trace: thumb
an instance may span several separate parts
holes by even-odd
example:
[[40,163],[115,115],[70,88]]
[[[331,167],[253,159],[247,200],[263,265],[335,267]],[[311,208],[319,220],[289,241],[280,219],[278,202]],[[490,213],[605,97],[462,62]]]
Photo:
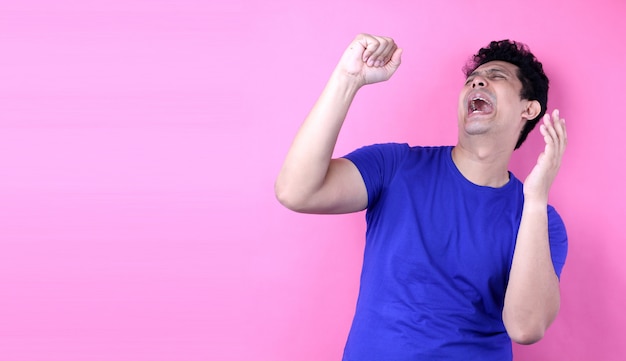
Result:
[[399,48],[397,48],[389,61],[385,66],[387,67],[395,72],[401,64],[401,58],[403,51],[403,49]]

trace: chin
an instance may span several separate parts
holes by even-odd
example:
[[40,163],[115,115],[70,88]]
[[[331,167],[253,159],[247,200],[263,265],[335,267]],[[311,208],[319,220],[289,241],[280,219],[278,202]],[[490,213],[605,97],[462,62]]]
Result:
[[463,128],[465,133],[472,135],[477,135],[486,133],[491,128],[489,123],[489,119],[472,117],[468,119],[469,118],[464,119]]

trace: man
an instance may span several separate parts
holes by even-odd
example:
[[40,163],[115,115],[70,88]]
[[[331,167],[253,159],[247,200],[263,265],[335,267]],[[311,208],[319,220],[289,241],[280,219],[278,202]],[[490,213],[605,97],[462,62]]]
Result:
[[[275,191],[280,202],[293,211],[312,213],[343,213],[367,210],[366,245],[357,308],[344,353],[344,360],[354,361],[455,360],[512,360],[511,340],[526,345],[538,341],[555,318],[560,304],[559,277],[567,252],[567,238],[562,220],[548,202],[548,193],[559,168],[566,144],[565,125],[557,110],[546,116],[548,81],[539,62],[522,44],[508,41],[493,42],[478,52],[466,67],[467,80],[460,93],[458,107],[458,143],[453,147],[411,147],[405,144],[386,144],[364,147],[342,158],[331,159],[336,140],[352,100],[363,85],[389,80],[400,64],[402,51],[391,38],[361,34],[354,39],[341,58],[319,99],[296,135],[276,182]],[[546,147],[523,184],[507,170],[511,155],[539,120]]]

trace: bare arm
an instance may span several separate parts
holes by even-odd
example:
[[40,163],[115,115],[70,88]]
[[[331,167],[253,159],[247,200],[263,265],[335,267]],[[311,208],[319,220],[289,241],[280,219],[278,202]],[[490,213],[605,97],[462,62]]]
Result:
[[547,207],[549,190],[558,172],[567,141],[564,121],[559,116],[558,110],[554,110],[551,122],[550,116],[546,115],[540,129],[546,143],[544,152],[539,156],[537,164],[524,182],[524,207],[505,298],[503,318],[506,329],[513,341],[523,344],[529,344],[539,341],[558,313],[560,302],[559,280],[555,272],[551,258],[548,231]]
[[346,159],[331,159],[338,136],[350,106],[358,90],[364,85],[389,80],[400,64],[401,49],[389,38],[360,34],[352,42],[344,53],[318,100],[300,128],[289,150],[275,184],[275,192],[279,201],[288,208],[298,212],[313,213],[345,213],[358,211],[367,207],[367,194],[364,183],[356,166]]

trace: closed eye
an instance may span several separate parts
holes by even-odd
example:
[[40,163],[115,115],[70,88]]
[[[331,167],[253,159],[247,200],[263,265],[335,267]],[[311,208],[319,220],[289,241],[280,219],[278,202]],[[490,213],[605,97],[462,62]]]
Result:
[[506,77],[503,73],[497,72],[492,72],[489,74],[489,78],[492,79],[506,79]]

